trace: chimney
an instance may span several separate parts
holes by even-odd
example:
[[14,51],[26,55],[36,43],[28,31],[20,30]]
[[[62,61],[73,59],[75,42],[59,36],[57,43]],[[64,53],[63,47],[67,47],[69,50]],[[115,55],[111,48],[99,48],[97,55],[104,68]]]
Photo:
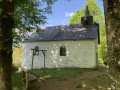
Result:
[[93,15],[92,17],[89,13],[88,4],[86,6],[85,16],[83,17],[81,17],[81,24],[84,26],[92,26],[93,24]]

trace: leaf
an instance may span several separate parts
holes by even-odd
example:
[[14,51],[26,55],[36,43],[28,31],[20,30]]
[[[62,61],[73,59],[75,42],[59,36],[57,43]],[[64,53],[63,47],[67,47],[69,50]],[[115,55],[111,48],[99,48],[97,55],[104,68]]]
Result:
[[100,36],[101,44],[98,46],[99,58],[102,58],[102,60],[107,60],[107,50],[106,37],[105,22],[105,18],[100,8],[100,7],[95,0],[87,0],[87,1],[83,8],[81,10],[77,10],[77,12],[73,14],[75,15],[71,16],[73,17],[69,19],[69,24],[72,24],[81,23],[81,16],[82,18],[85,14],[86,6],[87,3],[88,4],[89,12],[90,10],[90,15],[94,16],[93,17],[94,22],[100,23],[99,24],[100,28],[99,26]]

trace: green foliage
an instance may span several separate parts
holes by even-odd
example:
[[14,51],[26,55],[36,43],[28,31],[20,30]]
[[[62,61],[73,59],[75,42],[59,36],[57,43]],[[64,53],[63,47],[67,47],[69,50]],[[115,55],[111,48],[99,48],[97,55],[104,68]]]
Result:
[[30,25],[35,26],[38,24],[40,24],[38,25],[42,24],[46,23],[47,16],[46,18],[45,14],[50,14],[52,13],[51,9],[52,9],[51,5],[56,1],[58,0],[15,0],[14,3],[15,7],[14,12],[14,19],[15,23],[14,23],[16,28],[20,28],[18,29],[28,26],[32,26]]
[[[100,11],[100,6],[98,6],[97,2],[94,1],[96,0],[88,0],[86,3],[88,4],[89,10],[90,11],[90,15],[94,16],[93,17],[94,22],[99,22],[100,23],[104,22],[104,14],[103,16],[101,9]],[[83,8],[84,9],[78,10],[77,11],[72,17],[69,21],[69,24],[81,23],[81,16],[82,18],[85,14],[86,8],[86,4],[85,5]]]
[[[14,12],[15,13],[11,12],[8,14],[13,14],[14,22],[14,24],[13,35],[12,35],[14,39],[13,42],[13,43],[17,44],[21,42],[22,42],[22,38],[26,38],[24,36],[24,33],[29,32],[31,32],[27,30],[26,27],[37,26],[43,24],[47,23],[46,22],[46,18],[47,20],[46,14],[51,14],[52,12],[52,4],[53,4],[58,0],[14,0]],[[16,29],[17,27],[18,31],[14,29]],[[32,30],[31,28],[30,30]]]
[[100,7],[95,0],[87,0],[87,1],[84,7],[82,8],[84,9],[78,10],[77,11],[72,17],[72,18],[69,19],[69,24],[72,24],[81,23],[81,16],[82,18],[85,14],[86,6],[87,3],[89,8],[90,14],[91,15],[93,16],[93,21],[99,23],[100,37],[100,45],[98,47],[99,56],[99,60],[103,60],[106,61],[107,59],[107,50],[106,37],[105,22],[104,16],[100,8]]

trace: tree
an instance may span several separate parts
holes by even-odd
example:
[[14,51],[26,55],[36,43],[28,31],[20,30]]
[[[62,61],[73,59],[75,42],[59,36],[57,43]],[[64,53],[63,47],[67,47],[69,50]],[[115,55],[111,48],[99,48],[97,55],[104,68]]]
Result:
[[112,90],[120,90],[120,0],[103,0],[104,4],[105,18],[106,27],[107,37],[107,45],[108,47],[107,46],[108,51],[109,63],[110,73],[112,81]]
[[110,72],[110,76],[112,81],[111,82],[111,86],[112,90],[119,90],[120,88],[120,0],[103,0],[104,5],[105,19],[106,29],[107,39],[107,43],[108,59],[109,68]]
[[12,36],[13,20],[12,15],[10,13],[14,11],[14,5],[13,0],[12,1],[10,0],[4,0],[0,1],[0,7],[1,11],[0,20],[1,21],[0,24],[0,89],[3,90],[12,90],[11,79],[11,74],[12,68],[11,70],[12,64],[12,39],[11,35]]
[[99,59],[102,60],[106,61],[107,59],[107,49],[106,38],[105,23],[104,16],[100,8],[100,6],[98,6],[97,2],[94,0],[87,0],[87,1],[84,7],[82,8],[84,9],[78,10],[77,11],[72,17],[72,18],[69,19],[69,24],[81,23],[81,17],[83,17],[85,13],[86,8],[86,4],[88,4],[89,9],[90,13],[93,17],[94,21],[95,22],[99,23],[100,28],[99,26],[100,32],[100,41],[101,39],[100,44],[98,48],[99,48]]
[[[17,36],[16,35],[14,32],[15,28],[18,28],[20,30],[25,29],[26,26],[42,24],[46,23],[46,21],[44,21],[48,18],[44,15],[46,14],[50,14],[51,12],[51,5],[57,0],[40,0],[42,1],[36,0],[0,0],[0,90],[12,90],[11,80],[12,64],[12,48],[13,38]],[[45,4],[46,7],[45,8],[41,5]]]
[[[25,35],[25,32],[31,32],[29,31],[33,30],[33,26],[39,27],[38,26],[38,25],[45,24],[46,22],[47,17],[44,15],[49,14],[53,13],[52,12],[52,4],[53,4],[58,0],[14,0],[14,27],[13,38],[17,40],[13,40],[16,41],[12,43],[20,43],[23,37],[24,39]],[[16,32],[15,32],[17,27],[18,31]],[[18,33],[19,31],[19,35]]]

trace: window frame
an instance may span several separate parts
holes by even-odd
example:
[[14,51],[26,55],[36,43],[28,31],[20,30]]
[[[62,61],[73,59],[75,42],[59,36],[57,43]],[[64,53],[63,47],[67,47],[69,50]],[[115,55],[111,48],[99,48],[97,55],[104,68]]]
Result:
[[66,49],[65,45],[61,45],[60,48],[60,56],[66,56]]

